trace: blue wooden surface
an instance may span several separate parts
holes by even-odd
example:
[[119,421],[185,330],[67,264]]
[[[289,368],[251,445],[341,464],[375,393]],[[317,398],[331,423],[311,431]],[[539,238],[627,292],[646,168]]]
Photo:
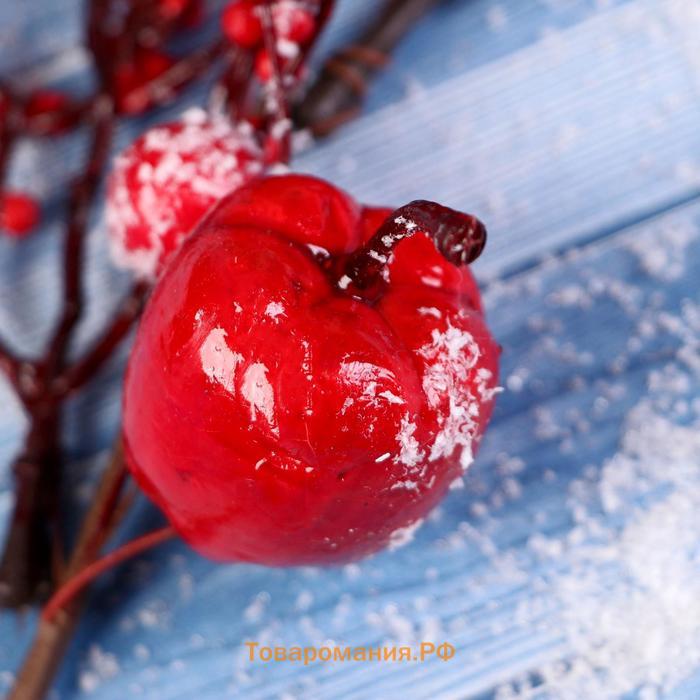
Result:
[[[461,490],[454,490],[408,546],[343,569],[272,570],[250,566],[216,566],[174,542],[104,578],[97,586],[59,679],[56,698],[239,698],[550,698],[700,698],[700,637],[698,544],[700,447],[693,431],[700,421],[700,290],[700,4],[693,0],[455,0],[444,2],[398,49],[395,61],[373,88],[365,115],[327,141],[298,155],[296,168],[330,178],[368,202],[397,204],[421,196],[478,213],[490,228],[489,248],[477,265],[492,329],[504,348],[501,399],[482,449]],[[51,201],[44,229],[20,246],[0,239],[0,328],[24,350],[38,349],[57,309],[60,203],[55,196],[84,147],[73,138],[49,148],[23,145],[12,178]],[[0,70],[37,85],[47,78],[72,85],[82,73],[77,0],[0,5]],[[125,353],[71,407],[66,436],[72,461],[70,498],[83,507],[119,421],[119,387]],[[247,639],[276,644],[371,644],[435,638],[456,645],[455,659],[421,664],[250,664],[242,643]],[[91,304],[81,343],[94,334],[127,281],[108,264],[104,234],[97,216],[89,250]],[[4,384],[0,391],[0,518],[12,507],[7,465],[20,444],[22,415]],[[649,545],[648,568],[658,574],[662,594],[636,580],[619,542],[635,541],[636,526],[652,526],[655,506],[666,515],[658,530],[666,539]],[[32,635],[34,615],[0,615],[0,689],[7,685]],[[323,50],[349,37],[374,3],[341,0]],[[578,671],[597,647],[619,655],[629,681]],[[155,526],[160,516],[142,501],[119,534],[122,540]],[[629,474],[652,486],[625,485],[621,508],[609,508],[609,484]],[[120,129],[119,142],[125,145],[145,124],[133,121]],[[657,633],[663,650],[649,656],[640,641]],[[616,553],[612,560],[596,561],[603,541]],[[199,87],[168,114],[203,95]],[[683,561],[666,562],[666,550],[679,552]],[[642,670],[627,669],[637,657]]]

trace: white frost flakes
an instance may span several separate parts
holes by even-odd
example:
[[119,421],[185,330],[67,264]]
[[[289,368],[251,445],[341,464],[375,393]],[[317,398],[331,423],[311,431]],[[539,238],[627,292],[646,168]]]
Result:
[[365,406],[379,406],[382,400],[390,404],[400,405],[405,403],[404,399],[389,389],[378,391],[382,384],[390,383],[395,388],[398,383],[394,374],[388,369],[367,362],[351,361],[341,363],[339,371],[340,377],[348,386],[360,388],[362,392],[360,396],[352,397],[347,397],[341,410],[341,414],[345,413],[349,407],[353,405],[356,400],[361,400]]
[[402,226],[409,232],[411,232],[418,228],[418,224],[415,222],[410,220],[403,216],[399,216],[394,219],[394,223],[398,225]]
[[205,110],[199,107],[194,106],[186,109],[181,116],[181,120],[185,123],[191,125],[202,125],[206,123],[207,119],[207,114]]
[[387,256],[381,254],[374,250],[369,250],[367,254],[369,255],[369,257],[383,264],[384,264],[388,261]]
[[300,49],[298,44],[287,39],[279,38],[276,44],[277,51],[280,56],[291,61],[298,56]]
[[476,373],[475,384],[476,390],[482,401],[487,402],[492,400],[495,395],[503,392],[505,388],[498,386],[490,386],[493,375],[491,371],[485,368],[479,368]]
[[471,440],[467,443],[463,444],[461,453],[460,458],[460,465],[464,473],[472,465],[474,461],[474,457],[472,449]]
[[465,488],[464,478],[461,475],[452,481],[449,486],[449,490],[453,491],[456,490],[461,490]]
[[399,453],[394,459],[395,462],[399,462],[408,467],[413,467],[420,463],[424,458],[424,454],[417,440],[414,436],[417,427],[415,423],[411,421],[408,412],[402,419],[398,433],[396,435],[396,439],[399,446]]
[[628,247],[637,257],[642,268],[650,277],[665,282],[676,280],[684,274],[687,260],[686,249],[697,237],[697,229],[695,223],[691,220],[680,220],[670,224],[666,223],[639,232],[636,238],[631,239]]
[[378,396],[386,399],[390,404],[396,404],[400,405],[405,403],[405,401],[390,391],[387,390],[379,393]]
[[114,654],[103,651],[98,645],[94,644],[89,647],[87,662],[87,667],[79,674],[79,685],[82,691],[87,693],[91,693],[98,689],[102,682],[118,675],[120,668],[117,658]]
[[278,316],[285,315],[285,308],[283,304],[277,301],[271,301],[267,306],[265,311],[265,315],[273,319],[275,323],[279,323]]
[[[472,462],[472,442],[477,430],[476,418],[479,414],[479,397],[486,401],[490,391],[489,382],[493,378],[489,370],[481,369],[475,374],[476,396],[470,387],[469,378],[480,356],[480,350],[470,333],[449,325],[445,331],[433,330],[430,342],[417,351],[429,362],[423,378],[423,389],[430,406],[437,410],[439,429],[429,455],[430,461],[443,457],[449,457],[458,446],[462,447],[461,466],[466,469]],[[441,410],[446,397],[448,404],[448,411]]]
[[339,289],[343,290],[347,289],[351,282],[352,282],[351,278],[347,275],[343,275],[339,280],[337,284]]
[[262,414],[273,433],[278,434],[279,429],[276,423],[274,391],[266,376],[268,369],[263,363],[257,362],[251,364],[245,371],[241,388],[241,393],[250,406],[251,421],[255,421],[258,414]]
[[[554,602],[557,618],[550,623],[565,639],[568,659],[576,659],[575,665],[553,659],[537,669],[542,697],[570,698],[664,697],[696,670],[700,656],[700,581],[698,577],[700,513],[700,482],[697,466],[700,455],[698,424],[674,424],[665,414],[662,401],[646,397],[628,414],[620,451],[603,464],[598,477],[587,483],[582,481],[571,484],[571,510],[576,526],[558,538],[536,533],[527,544],[539,566],[554,571],[535,599],[522,603],[517,614],[524,624],[541,616],[542,608]],[[532,697],[526,689],[504,688],[499,697],[524,699]],[[674,395],[664,386],[662,399]]]
[[395,550],[406,545],[412,541],[415,533],[423,523],[423,519],[421,518],[404,527],[397,529],[391,533],[388,546],[388,550]]
[[230,394],[235,394],[235,372],[238,365],[243,359],[242,355],[231,350],[226,343],[227,333],[223,328],[217,327],[211,330],[200,347],[199,354],[203,371],[210,380],[219,384]]
[[246,622],[257,623],[262,619],[271,599],[269,592],[262,591],[257,594],[243,612],[243,617]]
[[375,463],[380,463],[386,461],[391,455],[391,453],[387,452],[386,452],[375,459]]
[[368,383],[375,382],[380,379],[384,379],[395,380],[394,376],[391,371],[368,362],[353,361],[349,362],[342,362],[340,368],[340,375],[347,383],[362,387]]
[[406,479],[394,483],[390,489],[392,491],[401,489],[409,491],[419,491],[419,486],[418,482],[410,479]]

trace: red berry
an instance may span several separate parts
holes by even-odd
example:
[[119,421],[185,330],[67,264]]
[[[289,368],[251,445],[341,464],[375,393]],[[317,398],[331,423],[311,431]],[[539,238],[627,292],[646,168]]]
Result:
[[53,90],[41,90],[32,94],[27,101],[24,108],[25,116],[29,119],[35,119],[41,117],[50,121],[49,133],[59,133],[69,127],[75,120],[77,116],[70,113],[70,100],[64,93]]
[[18,238],[23,237],[35,227],[39,219],[39,206],[33,198],[23,193],[7,192],[0,194],[0,226],[7,234]]
[[144,490],[164,511],[180,534],[202,554],[217,559],[284,565],[343,562],[404,541],[470,462],[491,413],[497,378],[498,351],[478,307],[478,293],[468,270],[441,261],[431,241],[420,233],[398,244],[384,295],[372,306],[341,291],[329,275],[328,259],[339,262],[372,234],[383,213],[361,209],[346,193],[310,176],[291,175],[254,180],[221,202],[189,238],[156,285],[139,328],[125,381],[124,440],[129,467]]
[[180,244],[189,231],[216,201],[262,171],[261,152],[248,126],[233,127],[227,120],[208,118],[204,112],[193,109],[179,121],[155,127],[147,131],[117,158],[109,179],[106,214],[113,258],[120,266],[128,268],[145,278],[154,278],[172,253]]
[[256,53],[254,66],[255,72],[259,80],[264,83],[268,82],[271,78],[273,74],[273,67],[271,57],[266,49],[261,49]]
[[[272,77],[274,72],[273,65],[270,55],[266,49],[259,49],[255,57],[254,68],[257,76],[260,81],[264,83],[268,82]],[[284,72],[288,64],[288,60],[284,57],[278,56],[281,71]]]
[[256,11],[256,3],[251,0],[235,0],[224,9],[221,19],[222,32],[233,43],[247,49],[252,49],[262,42],[262,26]]
[[282,38],[298,44],[304,44],[314,35],[316,27],[316,23],[313,15],[296,1],[292,0],[282,0],[274,5],[272,11],[275,28],[278,36]]
[[158,10],[163,17],[167,19],[172,19],[181,16],[188,7],[190,0],[158,0]]
[[151,100],[148,94],[144,89],[149,83],[163,74],[173,65],[174,61],[168,56],[156,50],[148,48],[140,48],[136,53],[133,62],[123,64],[117,67],[115,74],[115,90],[116,104],[118,111],[128,114],[137,114],[146,110],[151,104]]

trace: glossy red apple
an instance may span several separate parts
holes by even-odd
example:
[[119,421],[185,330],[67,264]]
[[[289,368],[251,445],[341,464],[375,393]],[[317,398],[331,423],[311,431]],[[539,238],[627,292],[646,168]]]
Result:
[[222,201],[185,242],[156,285],[141,324],[129,364],[124,401],[124,443],[129,466],[146,493],[162,508],[179,533],[200,553],[219,560],[243,560],[272,565],[344,562],[403,541],[469,464],[489,419],[497,382],[498,349],[483,319],[478,290],[466,266],[448,263],[473,259],[483,245],[486,232],[475,219],[430,203],[414,203],[395,212],[361,207],[343,191],[310,176],[290,175],[255,180]]

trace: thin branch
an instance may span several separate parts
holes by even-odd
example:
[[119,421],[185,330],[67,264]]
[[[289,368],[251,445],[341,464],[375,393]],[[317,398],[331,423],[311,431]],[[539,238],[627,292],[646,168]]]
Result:
[[289,119],[289,105],[284,83],[284,77],[277,50],[277,40],[271,8],[271,0],[266,0],[260,7],[264,44],[272,66],[271,87],[270,93],[267,97],[272,100],[271,114],[273,122],[268,143],[268,159],[274,163],[288,163],[291,155],[291,123]]
[[125,100],[136,99],[155,106],[159,106],[169,101],[178,92],[206,73],[216,61],[222,57],[228,47],[224,41],[219,41],[212,46],[198,51],[178,61],[162,74],[145,85],[137,88],[124,97]]
[[164,527],[130,541],[124,545],[89,564],[57,590],[42,611],[41,618],[43,622],[51,623],[59,612],[68,605],[86,587],[103,573],[114,568],[123,562],[176,536],[176,532],[171,525]]
[[[33,643],[17,675],[16,681],[6,700],[41,700],[45,695],[59,666],[80,616],[84,601],[84,595],[79,595],[51,622],[40,621]],[[93,562],[118,523],[114,517],[115,512],[121,512],[117,505],[126,477],[121,446],[121,442],[117,441],[109,465],[103,473],[91,507],[86,516],[66,573],[67,581]]]
[[295,110],[295,121],[299,126],[308,128],[317,136],[325,136],[359,114],[370,81],[388,61],[391,52],[400,40],[424,14],[435,6],[439,0],[389,0],[375,20],[357,40],[332,56],[324,65],[317,79]]
[[96,99],[94,114],[95,126],[86,168],[80,177],[76,179],[72,187],[69,205],[69,218],[64,255],[64,270],[63,311],[52,337],[46,359],[45,366],[48,376],[53,376],[62,369],[67,349],[74,327],[80,318],[83,307],[83,294],[81,274],[83,265],[84,247],[90,206],[98,189],[100,176],[104,168],[109,152],[113,127],[114,100],[106,94]]
[[0,370],[6,377],[14,389],[18,397],[22,398],[23,392],[20,379],[23,360],[16,356],[0,339]]
[[79,389],[91,379],[111,356],[113,352],[128,334],[141,311],[150,287],[146,282],[139,282],[134,284],[129,292],[120,304],[110,323],[103,331],[101,336],[95,340],[92,346],[81,359],[61,373],[52,384],[51,391],[56,398],[60,398]]

